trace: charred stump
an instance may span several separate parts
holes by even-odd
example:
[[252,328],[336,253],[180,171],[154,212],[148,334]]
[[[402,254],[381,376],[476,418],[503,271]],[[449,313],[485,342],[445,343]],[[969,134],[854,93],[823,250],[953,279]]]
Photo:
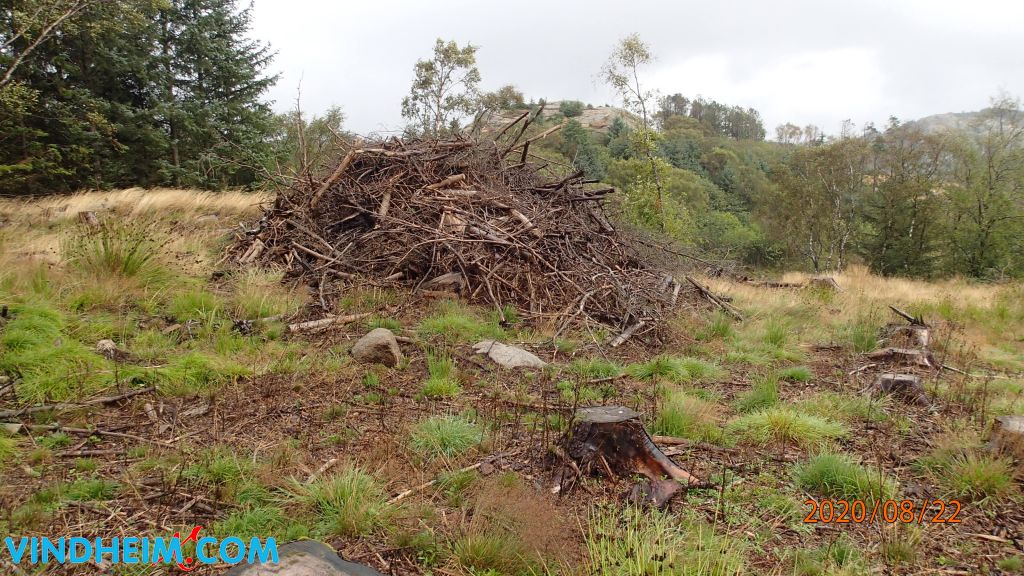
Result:
[[567,456],[571,459],[580,474],[602,475],[612,480],[631,479],[637,475],[645,476],[650,483],[635,486],[630,495],[632,499],[659,506],[663,505],[683,486],[697,484],[699,480],[674,462],[659,449],[645,430],[637,412],[625,407],[610,406],[584,408],[577,411],[574,425],[563,442]]

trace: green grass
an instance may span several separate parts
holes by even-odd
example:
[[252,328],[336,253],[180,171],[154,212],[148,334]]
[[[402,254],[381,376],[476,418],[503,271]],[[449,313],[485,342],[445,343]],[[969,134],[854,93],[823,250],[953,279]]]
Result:
[[387,494],[385,488],[371,475],[358,468],[347,467],[330,477],[319,479],[310,484],[297,484],[292,497],[312,511],[317,516],[317,528],[320,534],[350,537],[370,534],[384,525],[394,512],[393,508],[387,503]]
[[717,407],[712,403],[681,391],[671,391],[663,402],[653,424],[652,429],[655,434],[716,442],[722,440],[722,432],[717,422]]
[[875,397],[864,395],[848,395],[831,392],[824,392],[807,397],[801,401],[795,406],[800,411],[823,417],[838,419],[847,422],[865,421],[870,422],[881,422],[889,419],[887,410],[892,404],[892,398],[888,396]]
[[813,372],[809,367],[803,366],[794,366],[782,369],[777,372],[777,375],[780,380],[786,380],[796,382],[809,382],[814,376]]
[[253,469],[252,462],[236,452],[233,448],[225,446],[217,446],[203,449],[198,455],[197,461],[183,469],[181,474],[183,478],[200,485],[215,488],[219,493],[229,496],[234,496],[241,488],[246,480],[251,476]]
[[212,523],[211,532],[223,538],[231,536],[241,538],[247,541],[252,538],[262,538],[273,537],[280,542],[287,542],[310,537],[310,530],[306,525],[295,520],[280,507],[274,506],[261,505],[234,511],[222,520]]
[[15,458],[18,454],[18,449],[17,440],[14,438],[6,436],[3,432],[0,432],[0,470],[7,466],[6,465],[15,460]]
[[846,326],[846,333],[847,339],[855,353],[865,353],[873,351],[878,347],[879,341],[879,330],[877,325],[870,319],[861,319]]
[[424,397],[433,399],[454,397],[461,393],[462,389],[456,373],[454,360],[450,356],[427,354],[428,379],[421,388],[421,393]]
[[474,342],[485,339],[492,339],[499,340],[505,338],[505,331],[494,322],[489,322],[473,314],[471,310],[452,302],[448,302],[441,306],[439,312],[422,320],[416,330],[422,337],[439,336],[450,342]]
[[583,379],[592,380],[616,377],[623,373],[623,369],[620,365],[613,361],[602,358],[596,358],[579,359],[573,360],[568,367],[569,372],[578,376]]
[[681,575],[690,576],[731,576],[744,573],[744,545],[737,540],[716,533],[714,528],[698,520],[679,521],[676,516],[656,510],[641,509],[630,506],[620,511],[613,508],[600,508],[592,512],[584,537],[588,556],[587,574],[613,574],[619,576]]
[[717,311],[711,318],[707,325],[702,329],[698,330],[695,336],[699,340],[705,341],[715,339],[721,339],[723,340],[731,338],[736,334],[732,320],[728,315],[721,311]]
[[141,277],[155,273],[159,270],[156,264],[156,260],[164,243],[163,236],[153,226],[142,223],[128,223],[116,219],[104,221],[100,226],[93,228],[79,227],[63,238],[61,244],[62,254],[67,262],[73,267],[96,276],[114,275],[124,277]]
[[630,365],[627,369],[628,374],[636,379],[651,381],[656,380],[677,383],[703,379],[712,379],[721,377],[724,373],[716,364],[701,359],[688,357],[678,357],[667,355],[659,355],[649,361]]
[[503,534],[484,534],[467,534],[457,539],[452,546],[452,553],[460,565],[472,574],[486,575],[517,574],[529,573],[531,565],[522,542],[511,536]]
[[739,398],[736,404],[737,410],[742,413],[748,413],[774,406],[779,402],[779,391],[778,380],[774,377],[762,377],[755,380],[753,385],[750,390]]
[[869,571],[869,567],[865,563],[864,555],[849,537],[842,535],[833,542],[826,546],[798,549],[787,555],[792,557],[792,576],[855,576]]
[[1001,570],[1010,573],[1019,573],[1024,572],[1024,557],[1020,556],[1008,556],[997,561],[997,567]]
[[232,278],[232,294],[230,298],[233,319],[253,319],[270,317],[297,311],[305,300],[296,288],[282,285],[283,273],[279,271],[249,268]]
[[249,370],[236,362],[211,354],[200,352],[189,352],[170,361],[167,366],[157,370],[162,380],[158,388],[161,392],[170,396],[209,396],[218,391],[220,387],[238,377],[249,375]]
[[115,495],[120,487],[117,483],[100,478],[89,478],[87,479],[81,479],[65,486],[62,490],[62,495],[64,499],[72,501],[104,501],[113,499]]
[[429,457],[452,457],[460,455],[483,441],[485,434],[479,425],[462,416],[455,415],[431,416],[414,425],[411,432],[410,445],[417,452]]
[[789,340],[790,327],[782,320],[776,317],[770,317],[765,323],[762,328],[761,337],[761,341],[769,347],[781,349],[785,347]]
[[19,399],[24,402],[67,401],[87,397],[113,382],[113,374],[107,361],[82,343],[70,337],[65,330],[66,325],[64,315],[44,302],[18,305],[12,307],[13,319],[5,326],[0,338],[0,372],[19,376],[21,380],[15,390]]
[[795,483],[801,488],[821,496],[850,500],[861,499],[865,501],[892,498],[896,493],[895,481],[883,474],[870,470],[854,461],[847,455],[832,453],[823,453],[812,458],[805,463],[797,464],[794,468]]
[[179,322],[195,320],[205,324],[211,324],[223,315],[225,305],[220,297],[203,289],[193,289],[176,294],[171,300],[166,311]]
[[945,465],[939,468],[938,480],[948,495],[979,503],[994,501],[1015,491],[1012,460],[1005,458],[998,458],[991,455],[972,451],[966,454],[959,454],[950,459]]
[[760,410],[741,416],[730,422],[726,428],[727,433],[734,436],[741,441],[761,445],[776,443],[790,444],[805,448],[821,448],[838,438],[846,434],[846,428],[837,422],[801,412],[787,406],[778,406]]

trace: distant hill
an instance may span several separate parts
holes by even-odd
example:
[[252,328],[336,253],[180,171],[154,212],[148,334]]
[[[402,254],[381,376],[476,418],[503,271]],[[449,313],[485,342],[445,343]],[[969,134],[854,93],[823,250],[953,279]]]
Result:
[[[622,117],[628,124],[633,125],[639,123],[634,115],[621,108],[610,106],[584,107],[581,115],[574,118],[585,128],[604,133],[616,116]],[[486,126],[482,132],[486,133],[498,129],[516,118],[523,113],[525,109],[496,112],[486,120]],[[554,116],[561,116],[560,107],[562,101],[551,101],[546,103],[542,115],[542,119],[548,119]]]
[[962,130],[970,132],[975,131],[985,110],[980,111],[936,114],[928,116],[907,123],[920,127],[924,132],[935,133],[953,130]]

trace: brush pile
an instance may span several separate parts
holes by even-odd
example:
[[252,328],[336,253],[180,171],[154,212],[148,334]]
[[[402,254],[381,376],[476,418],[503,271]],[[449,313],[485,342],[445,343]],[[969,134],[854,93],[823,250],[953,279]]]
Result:
[[511,304],[521,315],[553,319],[561,326],[592,320],[618,329],[613,345],[652,328],[679,296],[680,286],[672,277],[648,265],[608,220],[602,204],[614,188],[594,188],[580,172],[559,178],[528,159],[529,144],[541,136],[518,142],[519,137],[499,141],[456,138],[445,140],[389,140],[359,146],[348,151],[326,179],[304,178],[281,192],[255,229],[246,232],[233,249],[239,261],[278,264],[314,285],[325,308],[346,285],[402,285],[417,290],[458,293],[473,302],[492,305],[499,311]]

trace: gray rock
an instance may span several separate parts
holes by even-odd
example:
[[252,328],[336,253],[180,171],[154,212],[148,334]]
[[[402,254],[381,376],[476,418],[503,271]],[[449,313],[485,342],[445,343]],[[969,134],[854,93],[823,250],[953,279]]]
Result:
[[225,576],[380,576],[379,572],[367,566],[342,560],[334,549],[320,542],[309,540],[304,540],[278,546],[278,564],[240,564],[225,572]]
[[386,328],[376,328],[359,339],[352,348],[350,352],[353,357],[360,362],[381,364],[390,367],[395,367],[400,363],[403,357],[394,334]]
[[492,340],[486,340],[478,343],[473,346],[474,351],[479,354],[485,354],[492,360],[498,364],[506,368],[542,368],[548,364],[535,355],[527,351],[517,347],[508,345]]

